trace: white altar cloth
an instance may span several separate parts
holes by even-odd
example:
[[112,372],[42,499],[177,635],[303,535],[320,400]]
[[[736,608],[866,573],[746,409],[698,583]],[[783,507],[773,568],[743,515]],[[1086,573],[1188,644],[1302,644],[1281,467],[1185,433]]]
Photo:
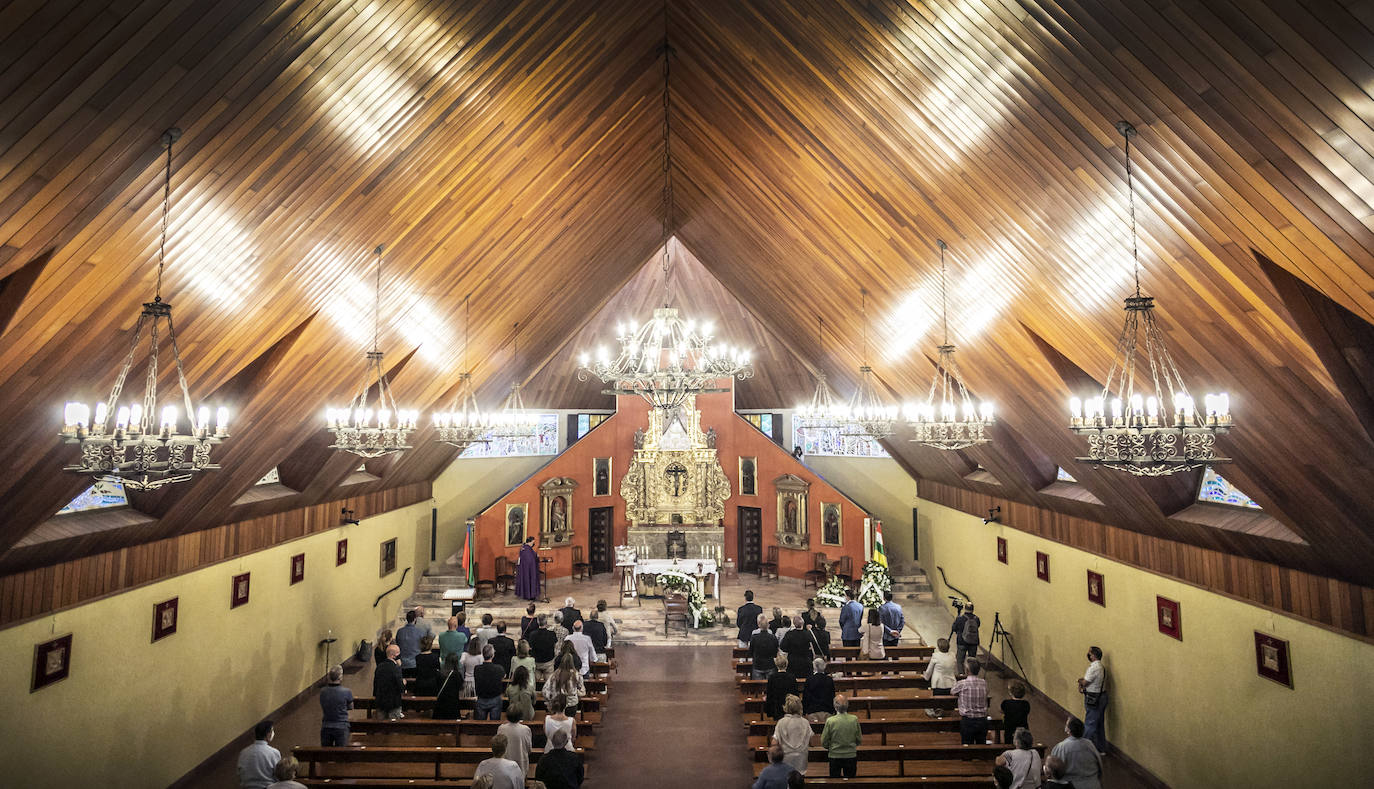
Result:
[[715,559],[639,559],[634,570],[636,578],[641,575],[656,575],[668,571],[680,572],[694,578],[700,591],[707,575],[711,576],[713,583],[713,597],[719,600],[719,572]]

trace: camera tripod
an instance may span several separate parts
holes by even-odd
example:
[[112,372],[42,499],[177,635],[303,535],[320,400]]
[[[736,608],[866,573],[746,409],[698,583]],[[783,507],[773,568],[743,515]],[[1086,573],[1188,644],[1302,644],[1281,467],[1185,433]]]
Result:
[[1009,649],[1019,672],[1020,677],[1025,678],[1026,674],[1015,651],[1011,634],[1000,623],[1000,612],[995,612],[993,634],[987,650],[991,652],[993,646],[1001,641],[1003,648],[1001,663],[1006,667],[1005,654]]

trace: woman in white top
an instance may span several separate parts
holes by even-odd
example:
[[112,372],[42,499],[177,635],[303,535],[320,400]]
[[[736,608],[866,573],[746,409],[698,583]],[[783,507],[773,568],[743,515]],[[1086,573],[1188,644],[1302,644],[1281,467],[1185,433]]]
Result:
[[1041,785],[1042,769],[1041,757],[1033,748],[1033,737],[1026,728],[1017,728],[1013,736],[1014,750],[1007,750],[996,758],[995,764],[1009,769],[1014,777],[1009,789],[1034,789]]
[[[934,695],[948,695],[956,681],[957,667],[955,657],[950,651],[949,639],[941,638],[937,642],[937,646],[932,655],[924,674]],[[942,717],[944,711],[927,707],[926,714],[931,717]]]
[[460,659],[460,667],[463,673],[463,681],[462,698],[476,698],[474,674],[475,667],[485,662],[481,653],[481,645],[477,639],[470,639]]
[[784,717],[777,722],[772,739],[780,745],[783,750],[783,762],[804,775],[806,771],[808,760],[808,751],[813,733],[811,724],[802,714],[803,707],[800,697],[789,693],[784,703]]
[[[554,698],[548,700],[552,708],[544,720],[544,730],[546,738],[546,743],[552,743],[552,733],[561,729],[566,733],[568,738],[565,749],[571,751],[575,751],[574,741],[576,733],[576,721],[567,714],[567,701],[561,698]],[[546,744],[546,748],[552,747],[551,744]]]
[[618,624],[607,608],[607,604],[605,600],[598,600],[596,608],[599,620],[604,624],[607,630],[607,647],[611,647],[614,643],[614,639],[618,634]]
[[550,674],[543,688],[543,694],[546,700],[551,700],[558,696],[565,699],[564,706],[573,710],[578,706],[581,696],[586,694],[585,688],[581,675],[574,666],[572,655],[564,655],[559,668]]
[[869,608],[867,616],[867,625],[861,630],[860,657],[872,660],[882,660],[886,658],[885,651],[882,641],[883,631],[878,610]]

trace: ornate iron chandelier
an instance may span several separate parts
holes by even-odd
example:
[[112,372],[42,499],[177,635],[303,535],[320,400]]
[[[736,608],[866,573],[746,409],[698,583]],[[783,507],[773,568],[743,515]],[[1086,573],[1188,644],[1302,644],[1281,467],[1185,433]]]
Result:
[[669,307],[669,285],[672,262],[669,242],[674,213],[672,173],[669,76],[672,50],[667,41],[665,9],[662,172],[664,177],[663,198],[664,206],[662,231],[663,307],[655,309],[652,319],[642,324],[620,324],[616,340],[621,348],[614,356],[603,348],[592,354],[582,353],[577,376],[584,381],[593,375],[611,386],[602,393],[640,396],[654,408],[669,409],[678,407],[691,395],[729,390],[715,387],[719,379],[736,378],[742,380],[752,377],[753,371],[749,351],[714,343],[709,321],[701,324],[680,317],[677,309]]
[[[1227,393],[1205,395],[1203,413],[1199,413],[1170,354],[1155,314],[1153,297],[1141,294],[1130,143],[1137,130],[1125,120],[1115,126],[1125,139],[1127,176],[1136,293],[1125,299],[1126,319],[1102,394],[1083,399],[1070,398],[1070,430],[1088,439],[1089,456],[1076,459],[1138,476],[1162,476],[1230,461],[1215,454],[1216,436],[1227,433],[1233,425]],[[1149,380],[1137,374],[1138,356],[1143,355],[1148,366]],[[1164,408],[1164,394],[1170,396],[1170,407]]]
[[[64,409],[64,424],[59,436],[66,442],[81,445],[81,463],[64,467],[64,471],[93,475],[96,479],[118,478],[127,489],[147,490],[190,479],[195,472],[221,468],[210,462],[211,447],[228,437],[228,408],[218,407],[212,433],[209,408],[202,406],[198,411],[193,407],[174,329],[171,304],[162,301],[160,294],[165,260],[173,145],[182,135],[180,128],[171,128],[160,137],[167,151],[157,281],[154,301],[145,303],[135,326],[133,340],[107,399],[95,405],[93,420],[90,408],[84,403],[68,402]],[[190,432],[180,432],[181,418],[176,405],[165,405],[159,414],[157,404],[159,324],[164,321]],[[124,406],[117,405],[125,382],[132,369],[145,328],[150,339],[143,399]],[[113,431],[107,424],[113,414]]]
[[[384,353],[378,349],[380,314],[380,294],[383,245],[379,245],[375,250],[377,265],[374,311],[374,339],[371,350],[366,352],[366,367],[358,393],[346,408],[326,408],[327,428],[334,434],[335,440],[328,448],[350,452],[364,458],[374,458],[412,448],[407,442],[409,435],[416,427],[418,410],[398,408],[390,390],[383,364]],[[369,394],[374,385],[377,391],[375,408],[369,405]]]
[[993,423],[993,407],[991,403],[975,404],[966,389],[955,360],[955,347],[948,339],[947,277],[945,261],[946,243],[942,240],[936,240],[940,251],[943,343],[936,347],[939,355],[937,367],[926,402],[922,405],[909,407],[907,418],[915,434],[913,441],[936,449],[957,450],[989,442],[991,439],[985,429]]
[[[816,387],[810,402],[796,407],[795,415],[803,419],[804,429],[832,429],[840,426],[848,416],[844,406],[837,403],[832,389],[828,384],[825,374],[817,370],[814,374]],[[823,319],[818,317],[818,349],[823,347]]]
[[866,309],[867,289],[861,289],[862,311],[864,324],[862,364],[859,368],[860,382],[843,414],[842,435],[867,437],[877,440],[889,437],[894,433],[899,414],[898,407],[890,404],[880,395],[872,369],[867,360],[868,350],[867,340],[868,324]]
[[433,413],[433,420],[436,430],[436,440],[461,448],[484,441],[494,425],[492,415],[481,411],[477,403],[468,360],[468,344],[470,332],[470,296],[464,299],[465,324],[463,354],[463,371],[460,375],[459,388],[450,407],[446,410]]
[[[511,390],[504,402],[502,408],[493,418],[492,436],[509,439],[526,438],[533,435],[537,427],[538,414],[526,408],[521,395],[522,384],[517,379],[511,386]],[[513,328],[515,333],[513,355],[517,369],[519,360],[518,342],[520,325],[516,323]]]

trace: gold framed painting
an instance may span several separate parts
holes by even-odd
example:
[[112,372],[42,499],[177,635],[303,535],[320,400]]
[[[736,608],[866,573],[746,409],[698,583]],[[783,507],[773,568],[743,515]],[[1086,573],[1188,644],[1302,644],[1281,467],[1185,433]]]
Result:
[[506,547],[522,545],[526,536],[528,516],[528,503],[519,503],[517,504],[507,504],[505,512]]
[[820,506],[821,532],[821,545],[836,546],[842,546],[842,504],[821,502]]

